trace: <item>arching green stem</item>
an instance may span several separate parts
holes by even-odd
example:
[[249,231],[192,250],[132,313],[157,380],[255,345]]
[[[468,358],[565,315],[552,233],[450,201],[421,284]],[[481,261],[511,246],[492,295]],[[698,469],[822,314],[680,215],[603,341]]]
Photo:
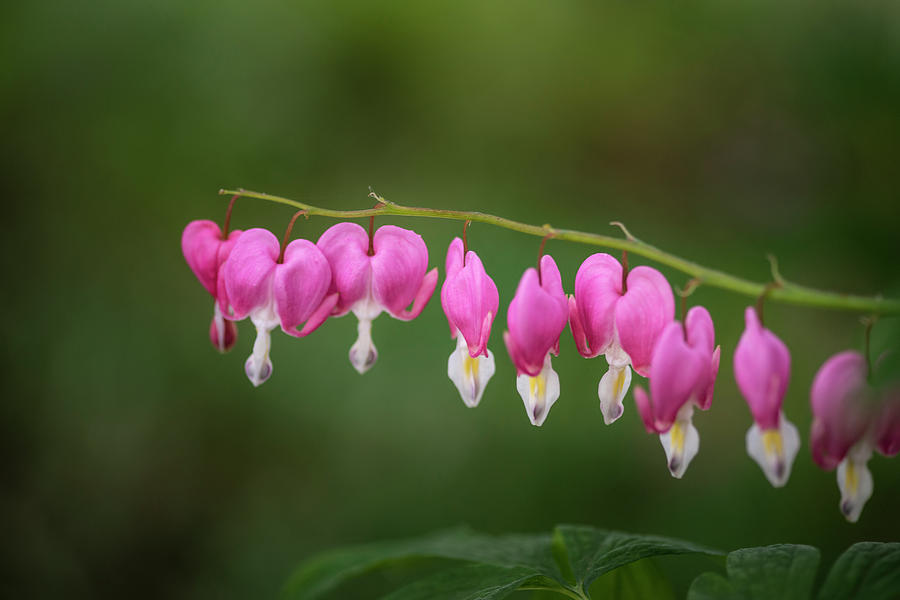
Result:
[[[446,219],[484,223],[530,235],[580,243],[623,251],[649,259],[692,276],[705,286],[716,287],[754,298],[760,297],[766,290],[768,284],[748,280],[678,257],[639,240],[623,229],[627,239],[573,230],[527,224],[486,213],[404,206],[376,197],[383,205],[377,208],[358,210],[332,210],[273,195],[245,190],[223,190],[218,191],[223,195],[237,195],[279,203],[305,210],[311,215],[342,219],[367,218],[376,215]],[[819,290],[788,282],[779,276],[780,287],[769,290],[765,300],[816,307],[869,313],[880,315],[900,314],[900,300],[880,297],[859,296]]]

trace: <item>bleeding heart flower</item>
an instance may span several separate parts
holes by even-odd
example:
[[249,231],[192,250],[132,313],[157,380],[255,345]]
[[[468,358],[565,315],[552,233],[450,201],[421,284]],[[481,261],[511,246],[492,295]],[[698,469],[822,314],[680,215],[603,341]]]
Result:
[[487,348],[491,327],[499,306],[499,297],[496,285],[487,274],[479,257],[474,251],[465,252],[463,241],[457,237],[450,244],[446,259],[446,277],[441,290],[441,303],[450,326],[451,337],[457,339],[457,347],[448,360],[448,376],[457,388],[466,406],[473,407],[478,405],[487,383],[495,371],[494,355]]
[[810,442],[813,458],[820,467],[826,470],[837,468],[837,483],[841,493],[840,510],[848,521],[856,523],[865,504],[874,492],[873,478],[867,464],[875,449],[887,456],[895,455],[900,447],[900,392],[895,386],[880,390],[873,389],[867,382],[868,365],[865,358],[856,351],[845,351],[830,357],[817,372],[810,391],[810,398],[814,420],[811,429]]
[[681,478],[699,449],[699,435],[691,420],[695,405],[705,411],[710,406],[720,358],[720,347],[714,348],[714,326],[708,311],[699,305],[687,312],[685,328],[677,321],[666,326],[657,342],[653,353],[650,377],[650,397],[639,385],[634,390],[635,402],[648,433],[658,434],[666,455],[668,468],[673,477]]
[[569,322],[579,353],[587,359],[604,353],[610,369],[600,380],[598,391],[605,423],[610,425],[624,413],[622,402],[631,382],[630,364],[638,374],[647,377],[650,371],[652,354],[656,341],[666,326],[673,321],[675,306],[671,287],[663,275],[651,267],[639,266],[629,271],[623,282],[623,269],[618,260],[608,254],[598,253],[587,258],[577,272],[574,293],[569,299]]
[[237,338],[237,331],[234,323],[224,318],[221,307],[226,302],[220,301],[218,283],[221,276],[221,268],[241,234],[241,230],[233,230],[226,236],[215,222],[207,220],[196,220],[189,223],[184,229],[181,242],[183,254],[189,266],[202,285],[214,297],[214,314],[209,328],[210,341],[219,352],[226,352],[232,348]]
[[421,237],[413,231],[390,225],[379,227],[370,241],[365,229],[354,223],[345,222],[334,225],[323,233],[317,244],[331,266],[333,275],[332,290],[340,294],[333,313],[339,317],[351,311],[358,317],[358,338],[349,351],[350,362],[359,373],[364,373],[375,364],[378,355],[371,336],[371,323],[384,309],[395,318],[408,321],[417,317],[430,299],[437,284],[438,273],[436,268],[426,273],[428,262],[427,248]]
[[550,255],[543,255],[540,261],[540,276],[535,268],[527,269],[520,280],[516,293],[508,308],[507,317],[508,330],[504,334],[504,340],[511,358],[517,369],[517,389],[524,402],[528,416],[533,425],[542,425],[550,409],[558,398],[560,391],[558,374],[552,369],[550,354],[559,355],[559,337],[567,322],[567,302],[556,263]]
[[272,365],[269,355],[271,330],[280,324],[283,331],[294,337],[303,337],[317,329],[328,317],[338,300],[337,293],[328,294],[332,278],[328,261],[316,245],[305,239],[296,239],[286,246],[282,256],[277,238],[266,229],[251,229],[244,232],[234,247],[223,268],[222,284],[225,290],[230,312],[226,315],[228,319],[239,320],[249,316],[258,331],[252,353],[245,363],[245,372],[254,386],[259,386],[271,376]]
[[745,312],[746,327],[739,341],[734,356],[734,368],[737,385],[748,404],[755,422],[748,432],[746,438],[747,453],[759,464],[770,483],[776,487],[783,487],[789,478],[793,462],[799,449],[800,439],[797,429],[782,413],[782,404],[789,380],[791,360],[789,351],[783,342],[769,330],[763,327],[754,308],[748,307]]

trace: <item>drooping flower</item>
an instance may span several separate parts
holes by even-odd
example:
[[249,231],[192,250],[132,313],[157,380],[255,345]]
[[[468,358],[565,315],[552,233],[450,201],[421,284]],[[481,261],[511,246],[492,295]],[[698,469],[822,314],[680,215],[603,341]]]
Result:
[[466,406],[473,407],[478,405],[486,385],[495,371],[494,355],[487,348],[491,327],[499,306],[499,297],[496,285],[487,274],[479,257],[473,250],[465,251],[463,241],[457,237],[450,244],[446,259],[446,277],[441,290],[441,303],[450,326],[451,337],[457,339],[457,346],[448,361],[448,376],[457,388]]
[[746,435],[746,446],[748,454],[759,464],[767,478],[774,487],[783,487],[789,478],[793,462],[799,449],[800,439],[797,429],[783,414],[782,404],[790,376],[791,357],[787,347],[774,333],[763,327],[753,307],[748,307],[745,312],[746,326],[737,346],[734,356],[734,369],[737,385],[748,404],[755,422]]
[[353,223],[346,222],[334,225],[323,233],[317,244],[331,266],[333,275],[332,290],[338,292],[339,298],[334,310],[336,317],[352,311],[358,319],[358,338],[349,351],[350,362],[359,373],[364,373],[375,364],[378,355],[371,336],[372,321],[385,309],[394,318],[408,321],[417,317],[430,299],[437,284],[437,267],[426,273],[428,262],[428,250],[422,238],[413,231],[390,225],[381,226],[370,240],[365,228]]
[[337,293],[329,293],[332,276],[328,261],[316,245],[307,240],[297,239],[286,245],[282,256],[277,238],[266,229],[249,229],[239,238],[223,268],[222,286],[225,290],[228,306],[227,319],[239,320],[249,316],[258,331],[252,353],[245,363],[245,371],[253,386],[260,386],[272,374],[272,364],[269,356],[271,331],[280,324],[283,331],[294,337],[303,337],[313,332],[327,319],[338,300]]
[[887,457],[891,457],[900,453],[900,387],[896,383],[884,392],[882,400],[883,404],[876,429],[875,437],[876,441],[876,447],[880,453]]
[[666,326],[656,343],[652,357],[650,377],[650,396],[638,385],[634,392],[635,402],[648,433],[658,434],[666,455],[668,468],[673,477],[681,478],[699,449],[699,435],[692,421],[694,406],[706,411],[711,404],[716,376],[718,372],[721,348],[714,347],[714,325],[706,308],[696,306],[687,313],[684,328],[680,322],[673,322]]
[[209,330],[210,341],[217,350],[224,353],[231,349],[236,341],[237,331],[234,323],[225,319],[221,308],[224,303],[219,300],[219,283],[222,267],[242,232],[238,230],[232,230],[226,236],[215,222],[208,220],[196,220],[189,223],[184,229],[181,242],[183,254],[187,263],[201,284],[214,297],[214,311]]
[[648,377],[654,345],[665,327],[674,320],[674,298],[670,285],[660,272],[650,267],[640,266],[631,269],[623,280],[623,269],[618,260],[606,253],[597,253],[587,258],[577,272],[574,293],[569,299],[569,317],[570,325],[579,353],[586,358],[592,358],[604,352],[609,368],[598,384],[598,394],[605,423],[610,425],[621,416],[624,409],[622,402],[631,382],[631,365],[638,374]]
[[873,479],[867,464],[875,449],[886,456],[891,456],[900,450],[900,396],[897,389],[890,387],[885,390],[874,390],[867,382],[868,365],[865,358],[856,351],[844,351],[829,358],[816,373],[810,392],[810,400],[814,419],[811,429],[810,442],[813,458],[820,467],[826,470],[837,468],[837,481],[841,496],[839,508],[849,522],[856,522],[874,489]]
[[560,393],[559,379],[551,364],[551,354],[559,355],[559,337],[567,322],[567,302],[557,265],[551,256],[543,255],[539,263],[540,273],[534,268],[527,269],[521,279],[507,313],[508,330],[504,334],[504,340],[511,358],[517,369],[517,390],[522,398],[531,424],[541,426]]

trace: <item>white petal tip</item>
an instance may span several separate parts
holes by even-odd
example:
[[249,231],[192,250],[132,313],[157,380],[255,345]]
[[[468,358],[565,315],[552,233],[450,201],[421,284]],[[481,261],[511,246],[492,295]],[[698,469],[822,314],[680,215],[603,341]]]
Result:
[[685,473],[689,462],[683,456],[673,457],[668,460],[667,466],[671,476],[677,479],[681,479]]
[[370,352],[362,360],[358,359],[351,353],[350,358],[351,366],[361,375],[366,373],[377,362],[377,353]]
[[860,516],[864,505],[857,504],[847,501],[841,503],[840,509],[846,520],[851,523],[856,523]]
[[856,445],[839,464],[837,470],[837,482],[841,493],[840,510],[848,522],[853,523],[857,522],[865,505],[871,497],[874,489],[873,479],[867,465],[872,452],[871,447],[864,445]]
[[377,349],[374,344],[371,337],[371,321],[361,319],[358,324],[358,338],[351,347],[348,355],[351,364],[358,373],[362,375],[372,368],[377,361],[378,357]]
[[606,408],[605,411],[601,406],[601,411],[603,415],[603,420],[606,425],[610,425],[619,419],[624,414],[624,406],[621,404],[615,404]]
[[688,467],[699,450],[699,434],[690,419],[693,411],[690,409],[684,413],[684,417],[676,421],[668,431],[659,435],[660,442],[665,452],[667,461],[667,467],[672,477],[679,479],[683,477]]
[[531,424],[535,426],[542,426],[547,417],[552,406],[559,397],[560,389],[558,374],[552,369],[550,356],[548,352],[541,372],[535,377],[524,374],[517,376],[517,389],[522,399]]
[[479,404],[487,384],[495,372],[494,356],[489,350],[487,356],[479,356],[472,358],[468,351],[468,346],[460,333],[457,337],[457,347],[448,359],[448,376],[457,389],[465,405],[470,408],[475,408]]
[[800,447],[800,438],[797,428],[781,414],[779,428],[762,430],[755,423],[748,431],[746,437],[746,449],[748,454],[758,463],[767,479],[773,487],[778,488],[784,487],[790,478],[792,466]]
[[257,333],[251,354],[245,362],[245,373],[254,387],[258,387],[270,377],[273,369],[269,354],[271,339],[271,331],[279,323],[270,313],[270,308],[264,308],[250,316],[255,326]]
[[620,418],[624,412],[623,400],[630,386],[632,375],[631,369],[626,365],[621,367],[611,366],[601,379],[598,385],[598,395],[605,424],[610,425]]
[[272,364],[270,360],[266,359],[258,364],[251,355],[245,363],[245,373],[253,386],[258,387],[268,380],[272,373]]

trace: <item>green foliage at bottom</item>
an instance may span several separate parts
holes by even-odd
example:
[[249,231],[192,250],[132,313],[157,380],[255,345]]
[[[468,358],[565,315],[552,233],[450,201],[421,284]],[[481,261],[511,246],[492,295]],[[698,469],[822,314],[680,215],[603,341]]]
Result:
[[[670,583],[654,561],[654,557],[683,554],[723,557],[722,552],[683,540],[603,530],[585,526],[559,525],[552,534],[490,536],[463,529],[444,531],[418,538],[365,545],[331,551],[302,562],[284,588],[285,600],[312,600],[339,593],[339,586],[349,579],[381,569],[426,559],[452,561],[445,570],[432,571],[420,578],[399,586],[383,600],[493,600],[507,597],[517,591],[532,590],[547,594],[584,600],[592,597],[615,600],[676,598]],[[810,546],[785,544],[736,550],[725,556],[725,573],[705,572],[695,578],[688,592],[688,600],[715,600],[843,599],[887,600],[900,597],[900,543],[865,543],[853,544],[833,565],[817,594],[813,596],[820,551]]]

